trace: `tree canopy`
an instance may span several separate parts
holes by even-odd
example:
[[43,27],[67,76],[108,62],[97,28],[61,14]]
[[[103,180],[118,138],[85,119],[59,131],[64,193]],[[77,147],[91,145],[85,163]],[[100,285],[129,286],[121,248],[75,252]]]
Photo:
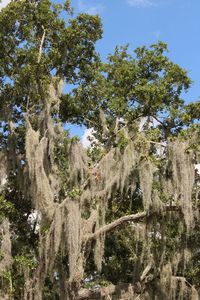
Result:
[[[128,46],[117,47],[106,61],[102,61],[94,45],[102,36],[102,25],[99,16],[84,14],[74,16],[70,1],[57,4],[48,0],[14,0],[0,12],[0,173],[0,299],[34,300],[59,299],[79,300],[87,299],[122,300],[141,299],[198,300],[200,293],[200,240],[199,225],[200,175],[196,167],[200,162],[200,130],[199,126],[200,112],[200,101],[186,103],[183,99],[183,92],[187,92],[192,82],[186,71],[169,59],[167,45],[163,42],[130,50]],[[70,138],[69,131],[64,129],[66,123],[83,125],[92,130],[91,147],[84,149],[78,137]]]

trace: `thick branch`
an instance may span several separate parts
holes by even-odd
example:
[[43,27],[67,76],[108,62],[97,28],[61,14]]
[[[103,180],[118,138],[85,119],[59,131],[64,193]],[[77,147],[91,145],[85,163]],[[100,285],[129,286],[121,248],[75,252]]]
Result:
[[103,132],[104,134],[108,134],[109,132],[107,125],[107,124],[106,120],[105,115],[102,109],[99,109],[99,116],[101,121],[102,129],[103,127]]
[[102,287],[98,289],[90,290],[92,289],[81,289],[79,292],[78,300],[89,299],[99,299],[103,297],[104,296],[112,295],[115,291],[115,285],[111,285],[113,284],[110,285],[106,287]]
[[167,145],[163,143],[159,142],[151,141],[152,140],[147,140],[148,143],[153,144],[159,145],[163,147],[167,147]]
[[87,238],[90,239],[94,239],[101,235],[101,234],[105,234],[105,233],[114,229],[120,225],[129,221],[137,221],[146,217],[147,215],[147,213],[146,212],[142,212],[140,213],[129,215],[124,216],[102,227],[94,233]]
[[[97,299],[101,299],[104,297],[108,297],[105,299],[112,299],[112,295],[118,296],[121,295],[122,290],[123,291],[125,295],[127,293],[129,294],[131,292],[136,295],[141,293],[143,289],[142,285],[138,282],[136,283],[120,283],[115,286],[116,285],[111,284],[105,287],[101,287],[91,290],[93,289],[81,289],[79,292],[78,299],[76,300]],[[119,299],[118,297],[116,298]]]
[[[106,300],[110,295],[110,300],[115,295],[117,299],[122,298],[116,296],[121,296],[121,294],[122,290],[124,294],[128,293],[130,298],[131,297],[135,297],[130,299],[137,299],[138,296],[143,294],[145,290],[145,283],[141,281],[142,282],[130,283],[120,283],[116,285],[111,284],[105,287],[101,287],[92,289],[88,289],[84,288],[80,289],[77,300],[100,299],[102,299],[102,297],[107,297]],[[188,286],[188,288],[194,289],[194,285],[193,287],[184,277],[173,277],[178,281],[185,281],[185,282]],[[151,282],[156,279],[154,278],[156,277],[152,277]],[[149,280],[148,283],[149,285]]]
[[[87,240],[94,239],[98,238],[99,236],[108,232],[112,230],[121,225],[130,221],[138,221],[145,218],[145,217],[149,217],[157,213],[155,211],[149,212],[142,211],[144,212],[140,212],[140,213],[123,216],[120,218],[110,223],[103,226],[91,235],[87,236]],[[181,211],[179,206],[167,206],[163,207],[163,212],[176,211]]]

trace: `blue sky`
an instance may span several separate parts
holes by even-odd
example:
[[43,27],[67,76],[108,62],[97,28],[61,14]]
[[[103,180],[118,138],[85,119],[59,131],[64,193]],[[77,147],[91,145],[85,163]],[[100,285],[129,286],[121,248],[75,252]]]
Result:
[[121,45],[130,44],[130,49],[134,49],[139,46],[144,45],[149,45],[160,40],[167,43],[170,51],[169,55],[172,60],[180,65],[185,69],[189,71],[189,75],[194,82],[189,92],[184,98],[188,101],[194,101],[200,98],[200,38],[197,37],[200,36],[200,0],[72,0],[72,4],[76,12],[86,12],[100,15],[102,19],[104,31],[103,39],[97,43],[97,48],[104,59],[108,53],[112,53],[116,45]]
[[[152,44],[160,40],[166,42],[169,48],[169,54],[170,59],[177,63],[189,72],[189,75],[194,82],[188,93],[183,97],[187,102],[192,101],[197,101],[200,97],[200,37],[200,12],[200,0],[72,0],[72,4],[75,9],[75,13],[84,12],[95,14],[97,13],[101,16],[103,24],[104,32],[102,40],[97,43],[97,48],[103,59],[105,59],[108,53],[112,53],[116,45],[124,45],[129,43],[131,50],[139,46]],[[72,127],[72,132],[80,135],[85,130]]]

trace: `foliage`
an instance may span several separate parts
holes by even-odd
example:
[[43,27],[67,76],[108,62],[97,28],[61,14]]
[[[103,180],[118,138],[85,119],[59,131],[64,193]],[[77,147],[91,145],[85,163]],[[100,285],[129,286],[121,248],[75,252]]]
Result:
[[[138,48],[132,53],[127,46],[119,47],[103,63],[95,49],[95,43],[103,36],[100,17],[86,14],[73,15],[70,0],[58,5],[51,0],[12,1],[0,13],[0,125],[0,174],[7,182],[0,187],[0,220],[2,229],[0,235],[0,272],[1,282],[0,299],[77,299],[83,289],[93,293],[105,293],[112,298],[109,286],[116,285],[115,295],[119,300],[117,289],[124,295],[128,292],[119,284],[129,284],[129,298],[148,299],[189,299],[198,293],[200,288],[199,241],[199,173],[193,167],[200,162],[199,101],[186,104],[182,98],[183,91],[187,92],[192,82],[186,71],[169,59],[167,46],[164,42]],[[84,125],[92,130],[91,147],[84,151],[77,136],[72,138],[66,128],[68,123]]]

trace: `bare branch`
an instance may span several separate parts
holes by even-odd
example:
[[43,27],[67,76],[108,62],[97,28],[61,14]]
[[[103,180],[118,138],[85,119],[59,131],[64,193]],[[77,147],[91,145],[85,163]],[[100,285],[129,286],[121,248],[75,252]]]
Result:
[[[144,211],[139,213],[123,216],[110,223],[103,226],[91,235],[87,236],[86,237],[87,240],[94,239],[98,238],[99,236],[108,232],[125,223],[132,221],[140,221],[140,220],[153,215],[157,213],[155,211],[151,212],[146,212]],[[181,210],[179,206],[171,205],[167,206],[164,206],[163,209],[164,212],[173,212],[171,211],[177,212],[181,212]]]
[[159,142],[151,141],[152,140],[147,140],[147,144],[148,143],[159,145],[163,147],[167,147],[167,145],[163,143]]
[[101,235],[102,234],[104,234],[114,229],[120,225],[129,221],[137,221],[146,217],[147,215],[147,213],[145,212],[140,212],[142,213],[133,214],[124,216],[102,227],[94,233],[87,238],[90,239],[94,239]]
[[145,278],[151,269],[152,267],[152,262],[151,260],[144,270],[141,276],[140,275],[140,280],[141,282],[144,281]]
[[137,283],[119,283],[116,285],[111,284],[105,287],[101,287],[94,289],[88,289],[84,288],[79,291],[78,298],[77,300],[100,299],[104,298],[108,299],[112,299],[112,295],[118,296],[121,295],[121,291],[123,291],[125,295],[126,294],[131,292],[131,296],[132,295],[136,296],[132,299],[136,299],[137,295],[142,293],[143,287],[140,282],[135,282]]
[[150,116],[153,118],[164,127],[166,128],[166,126],[159,118],[154,115]]
[[117,134],[118,133],[119,119],[120,118],[116,117],[115,128],[114,129],[114,133]]
[[[131,293],[131,296],[134,295],[132,299],[141,299],[139,298],[144,292],[146,283],[141,281],[142,282],[128,283],[120,283],[116,285],[111,284],[105,287],[100,287],[92,289],[89,289],[83,288],[79,291],[77,300],[100,299],[104,298],[102,297],[107,297],[109,299],[108,297],[112,298],[112,295],[117,295],[120,293],[121,296],[121,291]],[[194,288],[184,277],[180,277],[174,276],[174,279],[178,281],[183,281],[187,284],[189,288]],[[155,279],[155,277],[152,277],[151,281]],[[129,294],[129,298],[130,296],[130,294]]]
[[101,122],[101,123],[103,130],[103,134],[105,134],[105,135],[109,133],[109,130],[107,126],[107,122],[105,116],[105,115],[102,109],[100,107],[99,111],[99,115]]
[[41,58],[42,54],[42,50],[45,38],[46,33],[46,29],[45,31],[44,26],[42,26],[43,31],[43,35],[42,36],[40,45],[38,59],[38,63],[40,63]]
[[115,285],[111,285],[113,284],[110,285],[106,287],[102,287],[98,289],[91,290],[87,289],[81,289],[79,293],[78,300],[89,299],[99,299],[106,296],[111,295],[115,292]]

